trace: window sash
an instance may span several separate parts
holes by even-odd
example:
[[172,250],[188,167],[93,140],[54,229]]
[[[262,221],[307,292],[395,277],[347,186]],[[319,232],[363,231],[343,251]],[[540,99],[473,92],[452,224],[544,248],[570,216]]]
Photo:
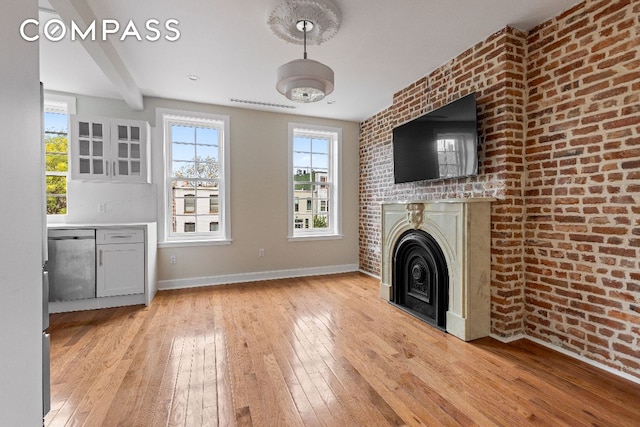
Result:
[[340,222],[339,184],[340,168],[340,149],[341,129],[301,125],[290,123],[289,128],[289,171],[290,175],[289,214],[289,238],[296,238],[330,236],[339,236],[341,231]]
[[[230,239],[230,228],[227,221],[229,208],[226,199],[228,180],[228,150],[229,116],[223,116],[158,109],[158,116],[164,126],[165,160],[165,199],[164,209],[165,224],[161,241],[168,242],[213,241],[225,241]],[[179,176],[175,173],[178,169],[174,167],[174,147],[181,147],[176,160],[185,164],[190,163],[195,167],[190,169],[186,167]],[[207,169],[201,160],[195,157],[200,151],[216,161],[213,167]],[[195,136],[186,140],[177,135],[178,131],[193,131]],[[195,232],[190,224],[187,232],[184,225],[187,221],[195,223]],[[217,201],[217,211],[212,210],[212,195]],[[219,227],[211,227],[211,223],[217,223]],[[210,130],[218,134],[213,138]],[[174,125],[182,129],[173,128]]]

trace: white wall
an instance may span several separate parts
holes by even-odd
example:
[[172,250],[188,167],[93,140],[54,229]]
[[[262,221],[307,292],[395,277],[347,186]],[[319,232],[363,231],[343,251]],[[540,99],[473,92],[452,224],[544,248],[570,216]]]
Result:
[[37,0],[10,0],[2,9],[0,16],[0,124],[2,135],[0,142],[0,199],[3,208],[0,219],[0,426],[42,426],[42,343],[41,336],[42,316],[41,247],[43,235],[42,228],[42,174],[39,167],[41,148],[38,44],[24,41],[20,38],[18,29],[21,22],[28,18],[38,18]]
[[[239,277],[267,277],[274,272],[289,272],[294,275],[299,272],[339,270],[343,268],[358,268],[358,141],[359,123],[315,118],[154,98],[145,98],[145,110],[140,112],[131,111],[122,101],[82,96],[78,96],[77,114],[91,114],[112,117],[148,120],[152,128],[151,152],[153,181],[148,187],[123,184],[92,184],[72,182],[69,187],[70,222],[119,222],[130,216],[132,221],[158,221],[160,229],[163,218],[155,200],[162,200],[163,184],[163,148],[156,122],[156,107],[226,115],[230,116],[231,226],[233,243],[224,246],[163,247],[158,252],[159,278],[163,286],[179,286],[228,280],[233,280]],[[288,122],[304,123],[342,128],[343,226],[344,239],[321,241],[289,242],[287,238]],[[99,213],[99,204],[107,202],[107,213]],[[169,264],[169,256],[176,256],[177,264]],[[265,248],[265,257],[258,257],[259,248]]]

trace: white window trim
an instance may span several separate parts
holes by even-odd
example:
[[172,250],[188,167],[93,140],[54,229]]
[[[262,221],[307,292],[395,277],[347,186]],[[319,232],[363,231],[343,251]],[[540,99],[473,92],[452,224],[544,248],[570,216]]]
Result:
[[[292,242],[298,241],[343,239],[342,227],[342,129],[338,128],[289,122],[288,127],[288,240]],[[329,212],[333,226],[326,230],[315,230],[307,231],[294,228],[294,198],[293,137],[295,131],[306,131],[323,134],[331,137],[331,145],[330,172],[329,179],[331,191]]]
[[[219,245],[226,245],[231,243],[230,186],[230,116],[181,110],[157,108],[156,113],[156,125],[160,132],[164,159],[161,178],[162,182],[162,195],[159,199],[160,206],[159,218],[163,218],[163,226],[159,227],[159,248]],[[169,188],[171,184],[171,176],[168,172],[171,168],[171,157],[170,148],[167,143],[170,123],[172,124],[181,121],[191,125],[199,123],[209,124],[213,122],[222,122],[223,133],[222,138],[222,144],[220,156],[223,182],[220,186],[219,200],[220,204],[219,213],[222,233],[216,232],[215,236],[210,233],[202,233],[186,236],[171,236],[170,230],[171,210],[171,199],[169,195]]]
[[[47,93],[46,90],[43,95],[43,114],[46,112],[53,112],[67,115],[67,120],[68,156],[68,161],[71,162],[70,150],[71,142],[69,137],[70,125],[70,116],[76,114],[77,114],[77,99],[73,96],[71,96]],[[65,214],[46,215],[47,223],[64,223],[69,213],[69,188],[67,185],[67,213]],[[67,172],[67,183],[69,180],[69,169]],[[44,129],[41,130],[44,134]]]

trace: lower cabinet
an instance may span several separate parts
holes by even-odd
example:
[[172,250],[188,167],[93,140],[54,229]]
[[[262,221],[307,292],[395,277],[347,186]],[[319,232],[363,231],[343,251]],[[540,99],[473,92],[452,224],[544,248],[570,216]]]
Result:
[[97,258],[96,269],[96,297],[103,297],[140,294],[145,293],[145,243],[144,228],[128,228],[116,229],[106,228],[96,230],[96,253]]

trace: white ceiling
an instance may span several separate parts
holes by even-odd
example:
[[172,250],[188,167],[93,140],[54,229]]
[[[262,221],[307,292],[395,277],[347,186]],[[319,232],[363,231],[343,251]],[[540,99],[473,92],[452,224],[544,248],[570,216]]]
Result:
[[[181,0],[51,0],[64,19],[63,7],[67,5],[83,10],[88,6],[99,22],[103,19],[116,19],[124,26],[132,18],[143,37],[147,34],[143,23],[152,17],[162,22],[172,18],[179,21],[179,41],[138,41],[131,37],[124,41],[111,37],[112,50],[105,50],[107,63],[112,65],[121,59],[124,66],[119,72],[132,77],[135,86],[126,90],[142,95],[354,121],[362,121],[391,105],[393,94],[419,79],[473,45],[508,25],[527,30],[577,4],[577,0],[333,0],[342,12],[342,25],[335,37],[319,46],[308,46],[308,57],[332,67],[335,73],[335,91],[324,100],[313,104],[296,104],[283,97],[275,89],[276,68],[288,61],[302,57],[302,46],[287,43],[272,33],[267,24],[267,15],[280,0]],[[123,98],[123,82],[113,78],[114,71],[103,72],[79,41],[72,41],[67,37],[59,42],[52,42],[41,36],[41,79],[47,89],[112,98]],[[231,98],[292,106],[296,109],[257,106],[231,102]],[[51,5],[41,0],[41,26],[56,15],[42,9],[53,9]],[[200,79],[194,82],[187,75],[198,75]]]

